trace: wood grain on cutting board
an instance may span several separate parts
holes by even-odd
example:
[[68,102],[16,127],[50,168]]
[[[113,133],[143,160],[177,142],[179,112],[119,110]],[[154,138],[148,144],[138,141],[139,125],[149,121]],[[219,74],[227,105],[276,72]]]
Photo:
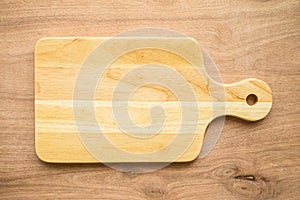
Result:
[[[155,45],[159,46],[122,52],[121,56],[116,58],[105,70],[97,82],[96,90],[86,88],[92,85],[91,78],[94,74],[91,67],[86,69],[89,78],[84,79],[82,88],[76,88],[76,82],[80,73],[84,73],[84,66],[95,66],[97,70],[101,61],[97,52],[101,44],[105,45],[108,38],[87,37],[83,38],[57,38],[43,38],[37,42],[35,50],[35,139],[36,153],[42,161],[59,163],[116,162],[185,162],[195,160],[199,154],[207,127],[212,120],[221,116],[230,115],[251,121],[256,121],[262,119],[269,113],[272,103],[272,92],[268,85],[262,81],[255,79],[249,79],[231,84],[223,85],[212,80],[207,73],[203,61],[201,49],[195,40],[187,38],[140,38],[114,39],[112,46],[107,45],[101,49],[110,49],[102,53],[110,55],[119,50],[122,46],[126,49],[134,44],[146,46]],[[89,91],[93,94],[94,98],[86,101],[94,103],[96,119],[108,143],[99,145],[103,139],[97,140],[99,133],[86,133],[88,140],[95,140],[88,148],[79,134],[78,126],[90,127],[91,131],[96,129],[86,111],[80,111],[79,116],[75,116],[74,108],[77,102],[85,99]],[[113,108],[124,113],[128,111],[133,124],[143,128],[135,136],[131,135],[132,129],[129,123],[121,126],[117,120],[125,120],[113,111],[112,102],[116,102]],[[182,55],[197,55],[199,62],[197,68],[185,59]],[[158,105],[164,109],[165,115],[150,115],[151,108]],[[135,89],[131,96],[128,108],[123,106],[124,94],[130,95],[132,86]],[[255,95],[258,101],[253,105],[247,105],[246,98],[250,95]],[[163,126],[155,122],[152,129],[144,130],[154,121],[163,121]],[[181,55],[170,52],[175,47],[181,47]],[[136,84],[139,79],[150,81],[140,87]],[[114,153],[112,146],[130,154]],[[91,150],[104,152],[94,158],[91,154]],[[74,90],[80,90],[84,97],[76,98]],[[177,84],[179,75],[190,88],[186,88],[186,84]],[[97,56],[98,62],[93,59],[89,62],[88,58],[92,53]],[[138,158],[133,154],[143,154],[144,158]],[[146,72],[146,65],[151,65],[151,70]],[[174,70],[174,73],[164,71],[165,68]],[[121,89],[115,90],[120,83],[124,85]],[[127,74],[132,74],[130,79],[123,78]],[[187,118],[183,118],[183,112],[189,113]],[[88,106],[84,106],[79,110],[86,110]],[[195,97],[194,103],[189,96]],[[151,132],[153,128],[158,130]]]
[[[299,113],[299,49],[299,0],[281,1],[197,1],[116,1],[112,3],[107,1],[41,1],[2,1],[0,7],[1,62],[0,72],[1,76],[0,83],[1,110],[0,115],[0,139],[1,143],[0,188],[0,199],[95,199],[99,198],[114,199],[125,199],[129,196],[133,199],[295,199],[299,196]],[[34,147],[34,46],[37,40],[43,37],[60,36],[111,36],[127,30],[151,26],[174,29],[196,39],[210,54],[218,66],[225,83],[231,83],[251,77],[255,77],[268,83],[273,90],[273,105],[271,113],[262,121],[253,123],[244,122],[233,118],[228,118],[219,141],[208,157],[184,164],[177,163],[158,171],[146,174],[123,173],[99,164],[45,164],[36,157]]]

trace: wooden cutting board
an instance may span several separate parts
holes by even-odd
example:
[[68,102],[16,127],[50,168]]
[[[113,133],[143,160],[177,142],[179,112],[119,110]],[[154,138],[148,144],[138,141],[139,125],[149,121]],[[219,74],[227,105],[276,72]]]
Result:
[[[94,148],[93,151],[100,151],[109,156],[96,159],[82,141],[76,125],[73,107],[74,90],[80,69],[92,52],[108,38],[87,38],[44,38],[38,41],[35,48],[35,137],[36,153],[41,160],[48,162],[66,163],[115,162],[184,162],[193,160],[197,157],[201,149],[206,129],[210,122],[217,117],[224,115],[230,115],[250,121],[260,120],[268,114],[272,105],[272,91],[266,83],[257,79],[247,79],[236,83],[223,85],[212,80],[205,71],[202,52],[193,52],[194,39],[189,40],[177,38],[161,39],[153,38],[143,39],[139,38],[133,39],[124,38],[122,45],[129,46],[136,42],[137,43],[151,40],[162,46],[171,44],[187,54],[197,57],[199,63],[198,70],[186,59],[176,53],[157,48],[141,48],[130,51],[115,59],[103,74],[96,87],[93,102],[97,121],[104,135],[110,143]],[[176,71],[183,77],[193,90],[198,106],[191,106],[190,102],[183,102],[189,108],[182,108],[177,96],[167,88],[155,82],[139,87],[131,96],[128,108],[131,120],[140,127],[146,127],[153,122],[151,117],[164,117],[165,122],[163,127],[156,133],[148,137],[134,137],[119,128],[112,113],[112,107],[111,103],[116,86],[126,74],[136,67],[146,64],[161,65],[169,67]],[[189,109],[190,113],[199,112],[195,133],[179,133],[182,117],[182,109]],[[122,156],[111,151],[112,146],[130,154],[144,154],[143,158],[136,158],[132,156]],[[153,105],[160,105],[164,110],[164,116],[151,116],[150,110]],[[172,82],[173,77],[162,77],[159,66],[152,71],[157,79],[165,79]],[[174,148],[185,149],[176,159],[169,159],[170,155]],[[127,80],[125,84],[134,85],[136,80],[143,78],[143,74],[136,73],[136,78]],[[254,98],[255,104],[250,106],[246,101],[247,97]],[[85,118],[84,113],[80,116],[89,128],[89,117]],[[170,145],[179,134],[182,142]],[[106,51],[114,51],[120,48],[117,42],[112,49]],[[97,140],[95,135],[91,133],[89,141]],[[188,126],[196,121],[188,121],[182,126]],[[161,152],[154,156],[146,156],[157,151]],[[194,134],[193,140],[189,142],[189,134]],[[219,94],[213,91],[224,91],[224,96]],[[100,61],[90,60],[93,65]],[[116,110],[123,110],[122,106]],[[180,146],[190,144],[184,148]]]

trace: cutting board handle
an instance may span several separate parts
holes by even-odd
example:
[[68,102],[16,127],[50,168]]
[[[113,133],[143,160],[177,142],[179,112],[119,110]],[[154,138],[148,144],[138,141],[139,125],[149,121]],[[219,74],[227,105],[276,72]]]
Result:
[[236,117],[241,118],[248,121],[256,121],[262,119],[270,112],[272,105],[272,92],[269,86],[263,81],[258,79],[251,78],[247,79],[231,84],[224,84],[225,94],[225,115],[233,116]]

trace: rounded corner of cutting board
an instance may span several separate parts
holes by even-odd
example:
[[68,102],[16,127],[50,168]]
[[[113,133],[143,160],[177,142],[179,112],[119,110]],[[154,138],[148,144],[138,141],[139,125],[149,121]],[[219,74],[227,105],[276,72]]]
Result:
[[198,157],[200,152],[196,152],[198,153],[195,153],[195,155],[193,155],[187,158],[183,158],[175,162],[177,162],[186,163],[195,161]]
[[34,47],[35,51],[36,51],[41,42],[45,41],[49,39],[49,37],[43,37],[39,39],[38,39],[35,44],[35,49]]
[[37,145],[37,142],[35,145],[35,151],[36,155],[39,159],[40,160],[47,163],[52,163],[54,162],[50,160],[47,156],[47,155],[42,153],[40,149]]
[[[176,161],[174,162],[182,162],[180,163],[192,162],[196,160],[200,154],[201,148],[202,148],[202,144],[199,145],[198,143],[197,147],[198,148],[193,150],[193,151],[186,152]],[[192,146],[191,148],[193,148]]]

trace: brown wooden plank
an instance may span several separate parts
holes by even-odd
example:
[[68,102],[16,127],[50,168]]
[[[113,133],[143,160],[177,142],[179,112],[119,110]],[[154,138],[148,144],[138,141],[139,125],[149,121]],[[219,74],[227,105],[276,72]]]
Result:
[[[168,199],[247,199],[251,198],[262,199],[296,199],[300,196],[299,159],[300,142],[299,133],[299,94],[300,33],[300,19],[299,0],[279,1],[184,1],[113,1],[51,1],[0,1],[0,8],[0,65],[0,142],[0,199],[100,199],[129,199]],[[250,123],[228,117],[218,144],[207,158],[184,164],[174,164],[161,170],[145,174],[122,173],[100,164],[49,164],[39,161],[34,152],[34,73],[33,54],[35,42],[41,37],[58,36],[110,36],[131,29],[154,26],[174,29],[196,39],[211,55],[218,66],[225,83],[235,82],[250,77],[254,77],[264,80],[272,87],[274,103],[271,112],[266,119],[257,123]]]

